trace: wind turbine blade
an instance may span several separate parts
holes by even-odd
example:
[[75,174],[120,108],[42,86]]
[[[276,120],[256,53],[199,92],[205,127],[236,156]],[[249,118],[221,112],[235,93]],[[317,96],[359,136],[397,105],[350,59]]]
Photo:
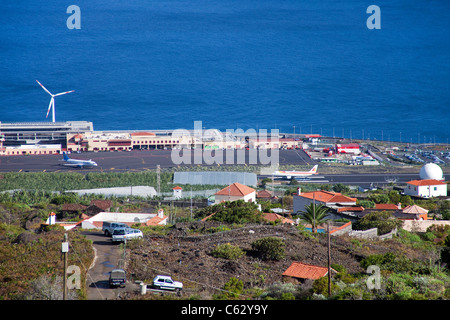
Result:
[[50,95],[53,96],[38,80],[36,80],[39,85]]
[[69,91],[56,94],[53,96],[58,96],[70,93],[75,91],[76,90],[73,90]]
[[47,118],[52,106],[54,103],[54,98],[52,97],[50,101],[49,106],[46,117]]

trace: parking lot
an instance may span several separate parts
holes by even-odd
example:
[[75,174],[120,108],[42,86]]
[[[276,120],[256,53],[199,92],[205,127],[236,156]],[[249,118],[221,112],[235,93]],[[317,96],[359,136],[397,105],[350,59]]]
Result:
[[434,151],[420,150],[416,150],[413,152],[408,152],[403,155],[404,158],[415,163],[426,163],[431,162],[439,165],[443,165],[450,164],[450,152],[448,151]]

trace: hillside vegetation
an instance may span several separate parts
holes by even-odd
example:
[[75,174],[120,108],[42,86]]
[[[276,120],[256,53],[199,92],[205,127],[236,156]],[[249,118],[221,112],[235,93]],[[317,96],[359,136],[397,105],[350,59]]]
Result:
[[[41,228],[39,223],[30,226],[29,230],[13,225],[2,224],[0,226],[0,300],[15,300],[30,299],[35,300],[62,299],[62,279],[64,267],[61,251],[61,244],[64,239],[64,231],[62,227],[53,226]],[[69,299],[86,299],[85,288],[85,275],[94,258],[94,253],[90,242],[77,232],[70,232],[69,239],[70,254],[68,260],[68,265],[80,266],[81,276],[80,282],[81,286],[79,290],[70,290]]]

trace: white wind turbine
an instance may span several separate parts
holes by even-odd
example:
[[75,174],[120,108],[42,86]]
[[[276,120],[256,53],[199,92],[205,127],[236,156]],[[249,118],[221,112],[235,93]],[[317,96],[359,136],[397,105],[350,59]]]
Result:
[[39,85],[50,95],[51,95],[51,99],[49,105],[49,106],[46,117],[48,117],[51,107],[52,109],[52,122],[55,122],[55,106],[54,97],[62,95],[69,93],[74,92],[74,90],[69,91],[56,94],[53,94],[48,91],[38,80],[36,80]]

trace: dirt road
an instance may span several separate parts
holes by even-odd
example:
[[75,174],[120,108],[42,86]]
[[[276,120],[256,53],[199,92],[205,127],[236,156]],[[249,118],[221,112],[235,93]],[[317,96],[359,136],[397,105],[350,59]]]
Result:
[[117,299],[118,295],[123,292],[136,289],[134,284],[127,281],[127,284],[125,288],[110,288],[108,282],[110,271],[116,268],[122,268],[121,252],[119,244],[112,244],[110,237],[103,236],[103,233],[96,231],[88,231],[83,233],[87,238],[93,241],[93,245],[96,255],[93,265],[87,275],[87,296],[88,300],[108,300]]

